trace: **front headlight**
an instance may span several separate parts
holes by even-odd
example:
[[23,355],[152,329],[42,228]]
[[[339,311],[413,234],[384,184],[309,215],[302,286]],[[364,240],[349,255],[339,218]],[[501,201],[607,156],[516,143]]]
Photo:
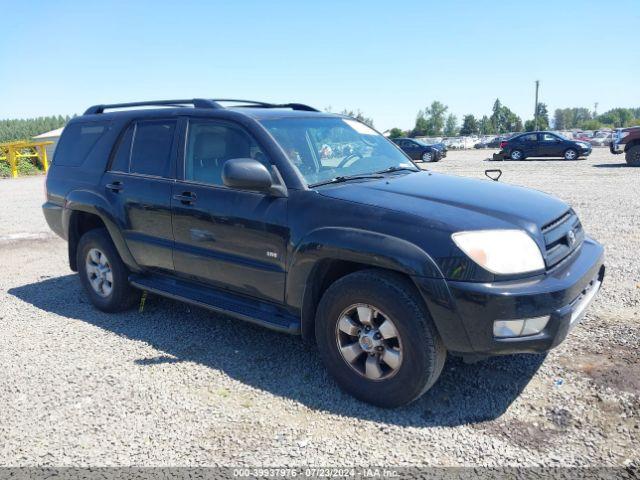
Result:
[[451,237],[455,243],[466,255],[483,268],[495,274],[500,274],[504,275],[525,273],[537,271],[544,269],[544,259],[535,241],[525,232],[521,230],[480,230],[454,233]]

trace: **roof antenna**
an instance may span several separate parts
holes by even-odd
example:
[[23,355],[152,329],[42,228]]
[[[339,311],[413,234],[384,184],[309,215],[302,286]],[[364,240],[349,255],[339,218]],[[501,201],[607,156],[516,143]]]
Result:
[[497,181],[499,180],[503,172],[499,169],[489,169],[484,172],[487,177],[492,180]]

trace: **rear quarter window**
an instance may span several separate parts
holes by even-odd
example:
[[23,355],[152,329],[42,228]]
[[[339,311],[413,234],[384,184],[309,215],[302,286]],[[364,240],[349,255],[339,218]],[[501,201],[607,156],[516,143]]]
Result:
[[66,126],[56,148],[52,164],[66,166],[80,166],[85,160],[97,142],[106,132],[108,128],[108,122],[77,122]]

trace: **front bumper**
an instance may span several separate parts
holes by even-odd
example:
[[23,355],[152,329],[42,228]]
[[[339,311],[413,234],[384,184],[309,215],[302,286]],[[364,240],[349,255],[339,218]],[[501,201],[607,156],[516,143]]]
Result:
[[580,151],[580,156],[585,156],[583,157],[589,156],[592,152],[592,148],[581,148]]
[[[489,355],[547,351],[561,343],[573,327],[579,323],[591,301],[595,298],[604,278],[604,255],[602,245],[587,237],[575,256],[550,272],[538,277],[507,282],[483,283],[444,281],[439,287],[434,279],[424,279],[416,281],[445,344],[451,352],[481,355]],[[541,317],[550,316],[547,326],[538,334],[523,337],[507,338],[494,337],[493,326],[494,320],[510,320]]]

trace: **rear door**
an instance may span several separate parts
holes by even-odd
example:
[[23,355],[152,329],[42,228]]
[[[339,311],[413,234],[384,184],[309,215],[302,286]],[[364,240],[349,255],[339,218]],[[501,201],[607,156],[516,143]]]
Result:
[[246,295],[276,302],[284,302],[286,247],[289,236],[286,213],[287,199],[256,192],[228,188],[222,182],[222,171],[225,161],[235,158],[253,158],[262,162],[272,171],[272,166],[264,152],[246,130],[237,124],[211,119],[191,119],[187,125],[186,144],[181,150],[183,158],[172,194],[172,219],[175,242],[174,260],[176,273],[181,276]]
[[562,157],[564,154],[564,145],[562,139],[550,133],[539,133],[539,155],[546,157]]
[[518,147],[522,149],[525,157],[534,157],[539,156],[538,143],[538,139],[537,134],[533,133],[523,135],[518,138]]
[[135,120],[125,129],[111,158],[109,169],[103,177],[102,184],[107,200],[114,208],[114,214],[124,236],[127,245],[138,265],[147,269],[173,270],[173,233],[171,223],[171,190],[175,169],[177,119],[172,119]]

